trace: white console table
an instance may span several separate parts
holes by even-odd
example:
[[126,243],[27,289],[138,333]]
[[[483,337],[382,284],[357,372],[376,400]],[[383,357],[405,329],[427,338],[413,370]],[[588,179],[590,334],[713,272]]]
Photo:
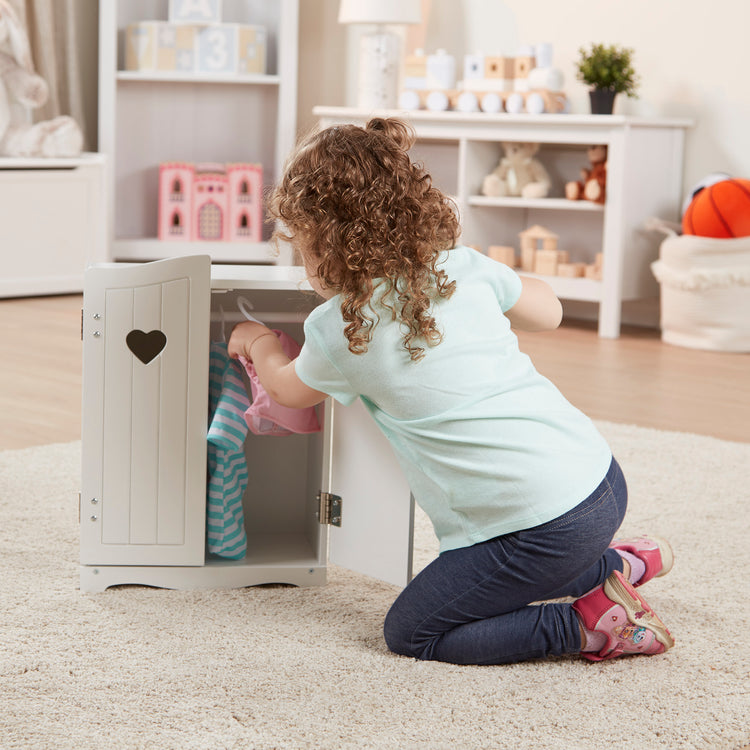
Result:
[[[602,280],[545,276],[560,298],[599,304],[598,327],[600,337],[615,338],[619,335],[622,302],[658,296],[658,287],[650,272],[650,263],[657,258],[659,237],[642,229],[645,220],[653,216],[677,221],[682,197],[682,167],[685,129],[692,125],[688,120],[635,118],[616,115],[556,115],[464,114],[459,112],[395,111],[365,112],[349,108],[315,107],[314,112],[323,127],[348,123],[363,124],[374,115],[404,118],[414,126],[419,141],[412,150],[413,157],[424,162],[436,185],[456,200],[461,213],[464,243],[487,249],[489,245],[518,245],[518,232],[538,223],[560,235],[560,249],[569,250],[572,261],[593,262],[597,253],[603,252]],[[545,165],[553,184],[548,198],[534,200],[518,198],[489,198],[480,194],[482,179],[497,166],[505,140],[541,143],[537,158]],[[564,198],[564,183],[578,179],[581,168],[587,166],[587,146],[604,143],[608,148],[607,200],[604,206],[584,201],[570,201]]]
[[84,271],[89,263],[106,260],[107,244],[105,185],[105,160],[102,155],[93,153],[74,158],[0,158],[0,204],[3,208],[0,230],[0,245],[3,249],[3,269],[0,278],[0,297],[28,296],[82,292]]

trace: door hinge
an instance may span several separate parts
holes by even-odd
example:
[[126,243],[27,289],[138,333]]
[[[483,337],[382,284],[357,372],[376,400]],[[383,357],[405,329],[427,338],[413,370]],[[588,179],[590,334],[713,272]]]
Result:
[[318,505],[318,510],[317,514],[319,523],[341,527],[342,505],[342,497],[328,492],[319,491],[317,495]]

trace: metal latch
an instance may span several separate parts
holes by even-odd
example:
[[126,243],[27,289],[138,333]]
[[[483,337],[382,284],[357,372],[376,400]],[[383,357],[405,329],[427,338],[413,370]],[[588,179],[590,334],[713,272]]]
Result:
[[319,491],[317,495],[318,505],[318,517],[319,523],[341,527],[342,505],[342,497],[328,492]]

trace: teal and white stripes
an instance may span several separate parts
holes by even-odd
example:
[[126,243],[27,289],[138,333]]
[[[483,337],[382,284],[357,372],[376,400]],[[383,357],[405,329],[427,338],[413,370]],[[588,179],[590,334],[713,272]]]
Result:
[[207,543],[209,552],[230,559],[243,559],[247,550],[247,543],[242,498],[248,483],[248,472],[244,449],[244,442],[248,430],[244,415],[250,404],[242,377],[239,363],[229,358],[226,343],[212,343],[210,349],[209,372],[208,484],[207,493]]

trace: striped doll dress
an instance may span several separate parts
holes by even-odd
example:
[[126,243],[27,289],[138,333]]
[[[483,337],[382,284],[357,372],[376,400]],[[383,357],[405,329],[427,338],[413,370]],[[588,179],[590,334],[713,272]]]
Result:
[[206,530],[208,551],[215,555],[231,559],[243,559],[247,550],[247,537],[244,522],[242,498],[248,483],[248,471],[244,448],[244,443],[248,430],[244,415],[251,404],[241,374],[241,365],[228,357],[227,344],[216,342],[210,346],[209,371],[208,483],[207,492],[207,519]]

